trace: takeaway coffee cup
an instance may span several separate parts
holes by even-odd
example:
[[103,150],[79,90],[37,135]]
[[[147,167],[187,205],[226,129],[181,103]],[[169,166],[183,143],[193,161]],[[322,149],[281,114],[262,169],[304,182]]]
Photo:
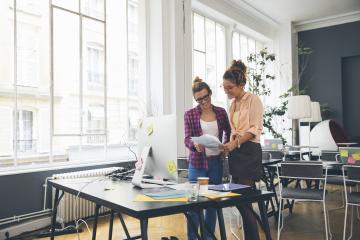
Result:
[[207,177],[198,177],[197,179],[199,186],[199,192],[200,196],[202,194],[206,194],[208,192],[209,178]]

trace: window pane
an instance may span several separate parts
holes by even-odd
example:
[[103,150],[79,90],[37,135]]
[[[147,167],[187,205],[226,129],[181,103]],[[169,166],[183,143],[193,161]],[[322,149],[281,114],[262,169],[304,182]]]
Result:
[[217,70],[216,81],[215,85],[212,90],[216,92],[216,101],[219,106],[226,107],[226,99],[225,92],[220,87],[220,86],[222,82],[222,77],[226,68],[226,46],[225,33],[225,29],[222,25],[216,24],[216,47],[217,51],[216,53],[216,57],[217,63],[216,61]]
[[195,13],[193,15],[193,48],[199,51],[205,51],[205,37],[204,30],[205,32],[204,25],[204,17]]
[[200,78],[204,78],[205,74],[205,54],[201,52],[195,51],[193,51],[193,78],[195,78],[195,76],[199,76]]
[[13,111],[15,104],[14,74],[14,13],[13,0],[6,1],[0,1],[0,34],[1,38],[0,43],[0,94],[0,126],[1,130],[0,137],[0,168],[14,165],[13,137],[14,123]]
[[247,64],[248,48],[248,46],[247,37],[243,35],[240,35],[240,52],[241,60],[246,64]]
[[104,0],[81,0],[82,13],[89,16],[102,20],[104,20]]
[[250,38],[248,38],[248,48],[249,54],[254,54],[256,52],[255,41],[254,39]]
[[72,14],[58,9],[54,9],[53,20],[53,30],[54,38],[53,42],[54,90],[54,134],[71,134],[80,133],[80,114],[79,87],[80,83],[79,74],[80,69],[79,44],[79,20],[78,16]]
[[52,0],[52,4],[55,6],[61,7],[72,11],[79,12],[79,0]]
[[84,62],[83,71],[83,97],[82,95],[84,115],[82,115],[83,123],[83,133],[89,134],[93,133],[97,134],[101,133],[105,133],[105,113],[104,109],[105,101],[104,88],[105,90],[104,59],[104,24],[91,19],[83,18],[83,58]]
[[0,34],[1,38],[0,45],[0,64],[1,68],[0,73],[0,88],[5,91],[13,91],[14,77],[14,15],[13,0],[7,0],[3,1],[0,1]]
[[206,32],[206,75],[201,76],[209,85],[211,89],[215,89],[214,88],[216,84],[216,41],[215,26],[215,22],[208,19],[207,18],[205,22]]
[[240,59],[240,41],[239,34],[235,32],[233,32],[232,39],[232,58],[235,59]]

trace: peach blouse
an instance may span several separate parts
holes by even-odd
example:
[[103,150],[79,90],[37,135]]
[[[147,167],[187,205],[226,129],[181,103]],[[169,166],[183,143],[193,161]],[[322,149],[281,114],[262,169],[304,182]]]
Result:
[[240,135],[241,136],[248,132],[254,135],[254,138],[249,140],[256,143],[260,143],[260,137],[263,127],[263,106],[261,101],[259,97],[247,91],[240,100],[240,109],[235,115],[236,103],[237,105],[235,98],[232,102],[230,108],[230,123],[232,132],[231,133],[232,137],[236,135]]

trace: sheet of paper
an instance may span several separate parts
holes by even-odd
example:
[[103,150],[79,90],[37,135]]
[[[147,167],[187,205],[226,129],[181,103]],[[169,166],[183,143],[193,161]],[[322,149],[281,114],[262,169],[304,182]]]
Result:
[[216,148],[220,149],[220,147],[222,144],[218,138],[212,135],[206,134],[203,135],[198,137],[193,137],[191,138],[194,143],[197,144],[203,145],[204,147],[211,148]]
[[187,197],[174,198],[168,199],[154,199],[150,197],[145,195],[140,194],[136,196],[134,200],[136,202],[186,202],[188,201]]

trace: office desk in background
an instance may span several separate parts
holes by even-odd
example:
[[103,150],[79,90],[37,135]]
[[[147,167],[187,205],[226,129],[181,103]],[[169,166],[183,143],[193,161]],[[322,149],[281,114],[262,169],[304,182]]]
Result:
[[[56,189],[55,193],[53,214],[52,219],[51,233],[55,232],[55,225],[57,210],[57,206],[62,196],[59,196],[60,190],[75,195],[79,195],[79,197],[95,203],[95,215],[92,239],[96,239],[96,234],[98,211],[102,205],[112,210],[109,232],[109,239],[111,239],[112,233],[112,220],[114,212],[120,215],[120,220],[128,239],[131,239],[130,233],[128,233],[125,222],[123,220],[121,214],[125,214],[140,220],[141,239],[148,239],[147,230],[149,218],[157,217],[182,213],[186,215],[188,211],[195,211],[199,214],[200,220],[200,235],[203,236],[205,228],[202,210],[208,207],[216,207],[218,214],[218,219],[221,239],[226,239],[225,225],[222,212],[222,208],[232,206],[238,206],[245,203],[258,203],[260,214],[257,218],[261,226],[265,233],[267,240],[271,239],[270,230],[264,202],[273,196],[274,193],[270,192],[251,189],[242,192],[242,196],[212,200],[202,197],[196,202],[135,202],[134,199],[138,194],[142,194],[152,189],[141,189],[134,187],[130,182],[113,181],[104,177],[103,179],[89,183],[92,179],[72,179],[50,180],[49,184]],[[54,235],[52,234],[51,239],[54,239]]]

